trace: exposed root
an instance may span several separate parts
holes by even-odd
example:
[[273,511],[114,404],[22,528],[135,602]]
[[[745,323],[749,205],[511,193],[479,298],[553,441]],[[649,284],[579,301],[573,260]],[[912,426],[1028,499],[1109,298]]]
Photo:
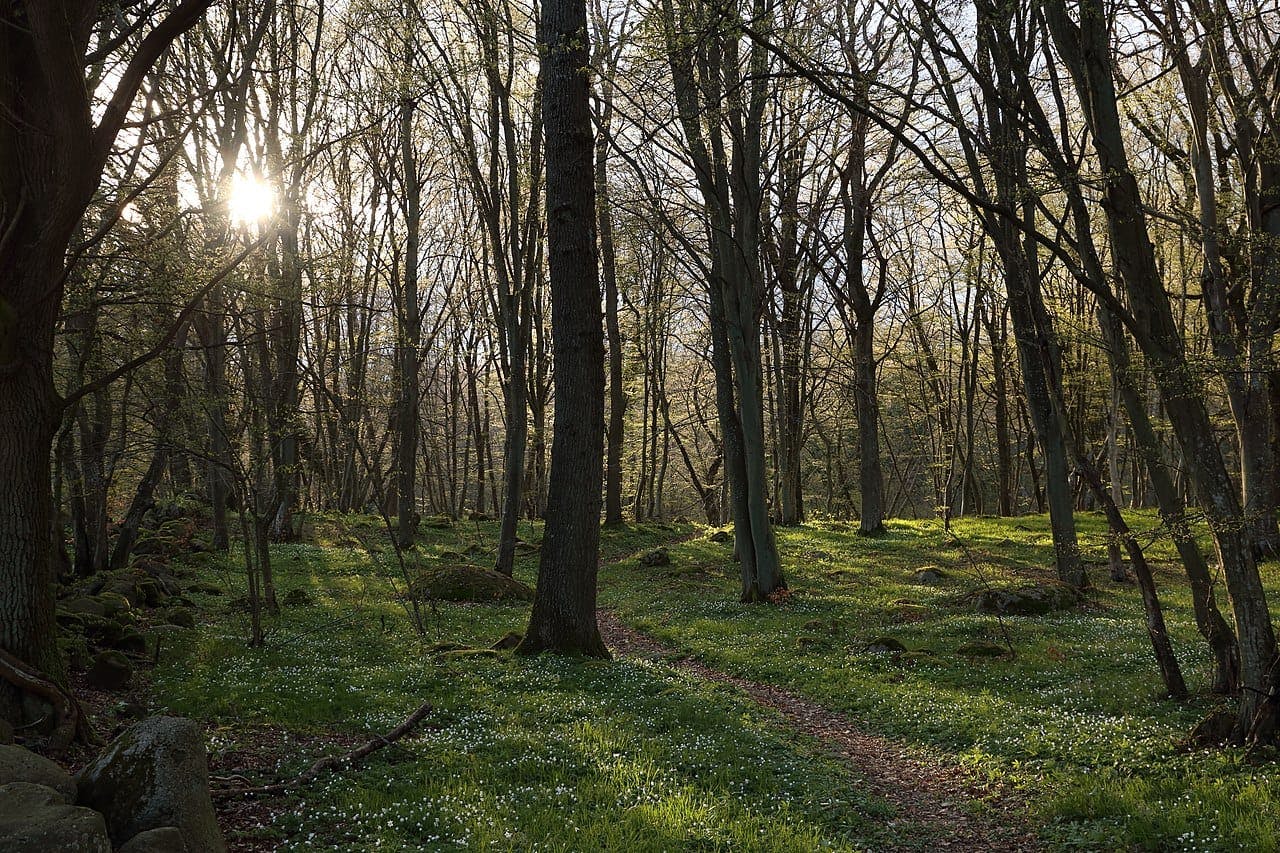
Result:
[[49,752],[56,755],[65,751],[75,741],[90,745],[97,745],[101,743],[76,699],[45,674],[27,664],[7,651],[0,649],[0,677],[25,693],[37,696],[49,702],[53,708],[55,719],[55,726],[48,743]]

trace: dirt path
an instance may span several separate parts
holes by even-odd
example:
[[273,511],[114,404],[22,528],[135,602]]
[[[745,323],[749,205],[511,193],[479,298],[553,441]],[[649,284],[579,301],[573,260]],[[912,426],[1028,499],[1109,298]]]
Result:
[[[1041,849],[1008,796],[994,798],[964,771],[915,758],[902,744],[862,731],[854,721],[781,688],[724,673],[689,657],[670,658],[677,651],[621,622],[614,614],[600,610],[597,620],[607,645],[621,657],[663,657],[679,669],[703,679],[735,686],[760,705],[776,710],[796,730],[821,742],[827,749],[851,765],[855,773],[867,781],[871,793],[890,803],[897,813],[892,823],[917,826],[920,832],[915,843],[886,849],[916,850],[933,847],[951,851],[1033,851]],[[971,814],[965,803],[978,798],[988,800],[988,809],[981,815]]]

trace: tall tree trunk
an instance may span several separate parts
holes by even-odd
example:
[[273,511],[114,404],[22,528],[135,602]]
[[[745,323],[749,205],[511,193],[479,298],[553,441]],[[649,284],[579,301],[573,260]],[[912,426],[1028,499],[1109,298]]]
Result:
[[602,493],[604,398],[604,343],[594,236],[596,216],[592,162],[593,153],[588,100],[586,11],[584,0],[543,0],[539,29],[543,70],[548,260],[553,304],[552,325],[556,398],[549,500],[535,599],[529,627],[518,649],[523,654],[551,651],[609,657],[596,623],[596,585]]

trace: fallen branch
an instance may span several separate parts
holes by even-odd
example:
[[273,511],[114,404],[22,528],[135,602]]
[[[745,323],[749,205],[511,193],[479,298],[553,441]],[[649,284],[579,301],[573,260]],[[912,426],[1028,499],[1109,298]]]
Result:
[[51,753],[59,754],[77,740],[90,746],[101,743],[75,698],[46,675],[30,666],[7,651],[0,649],[0,677],[22,691],[45,699],[52,705],[55,717],[55,727],[49,738],[48,748]]
[[213,798],[224,799],[242,796],[274,796],[284,794],[293,789],[309,784],[326,771],[339,769],[356,764],[382,748],[401,739],[412,731],[434,709],[430,703],[424,703],[398,726],[383,736],[373,738],[360,747],[342,756],[328,756],[317,761],[308,769],[292,780],[263,786],[215,789],[211,791]]

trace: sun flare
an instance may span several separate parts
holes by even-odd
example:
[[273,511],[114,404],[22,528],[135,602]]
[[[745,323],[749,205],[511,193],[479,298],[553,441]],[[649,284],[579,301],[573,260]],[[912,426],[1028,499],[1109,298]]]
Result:
[[275,192],[269,183],[253,175],[237,175],[232,179],[228,199],[229,216],[232,224],[239,226],[253,225],[266,221],[274,215],[276,207]]

